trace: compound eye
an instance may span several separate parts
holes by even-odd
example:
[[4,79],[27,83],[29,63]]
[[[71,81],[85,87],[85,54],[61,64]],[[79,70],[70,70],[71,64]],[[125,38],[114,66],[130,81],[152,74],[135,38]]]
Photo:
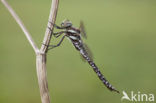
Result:
[[71,23],[67,23],[66,26],[69,27],[73,25]]

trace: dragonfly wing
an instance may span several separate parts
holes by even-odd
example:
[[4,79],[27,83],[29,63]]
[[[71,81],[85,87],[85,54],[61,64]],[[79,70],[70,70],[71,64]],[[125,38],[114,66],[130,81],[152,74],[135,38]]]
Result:
[[84,62],[86,62],[85,58],[81,55],[83,54],[80,54],[80,59]]
[[83,21],[80,21],[80,27],[79,27],[81,34],[81,36],[85,38],[86,40],[87,38],[87,37],[84,25]]
[[84,48],[88,56],[92,61],[93,59],[93,55],[89,47],[85,44],[83,44],[84,46]]

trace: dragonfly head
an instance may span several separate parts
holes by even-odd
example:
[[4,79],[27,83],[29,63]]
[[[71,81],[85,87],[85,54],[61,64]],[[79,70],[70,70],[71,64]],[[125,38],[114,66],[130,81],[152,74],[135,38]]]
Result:
[[62,27],[67,27],[67,28],[72,26],[72,22],[67,19],[65,19],[61,24]]

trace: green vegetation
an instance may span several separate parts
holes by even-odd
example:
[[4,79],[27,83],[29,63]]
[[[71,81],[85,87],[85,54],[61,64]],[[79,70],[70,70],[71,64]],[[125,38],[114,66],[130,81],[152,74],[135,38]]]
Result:
[[[155,78],[156,74],[156,0],[93,0],[95,1],[87,0],[60,0],[59,10],[57,17],[57,24],[60,24],[63,19],[67,18],[71,20],[75,26],[79,26],[79,21],[83,20],[85,24],[88,37],[88,39],[84,40],[89,46],[94,54],[95,62],[103,73],[113,86],[115,86],[121,93],[124,89],[128,93],[133,90],[135,92],[139,91],[142,93],[152,93],[156,95],[156,82]],[[20,28],[19,27],[3,5],[0,2],[0,103],[40,103],[40,98],[36,73],[35,64],[35,55],[32,49]],[[88,64],[81,61],[79,54],[67,39],[66,39],[61,46],[48,52],[47,63],[48,79],[51,98],[52,103],[120,103],[122,94],[111,92],[105,87],[97,77],[90,66]],[[37,43],[39,45],[41,45],[48,19],[51,0],[44,1],[42,0],[9,0],[9,2],[23,21]],[[52,43],[55,44],[59,41],[52,38]]]

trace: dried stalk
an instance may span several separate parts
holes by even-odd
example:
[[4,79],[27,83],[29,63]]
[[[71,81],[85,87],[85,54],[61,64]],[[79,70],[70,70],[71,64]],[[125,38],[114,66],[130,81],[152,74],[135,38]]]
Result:
[[[49,43],[51,39],[51,33],[53,30],[53,25],[51,23],[55,24],[56,17],[58,8],[59,0],[52,0],[52,4],[51,8],[48,22],[45,34],[43,41],[43,44],[49,45]],[[43,45],[42,44],[40,51],[45,53],[47,49],[47,46]]]
[[11,14],[22,30],[27,38],[29,42],[33,48],[36,54],[39,50],[37,46],[32,38],[30,34],[22,22],[18,16],[12,8],[7,2],[6,0],[1,0],[1,1]]
[[57,12],[58,4],[59,0],[53,0],[51,6],[52,4],[51,8],[48,22],[46,30],[45,35],[43,42],[44,46],[43,44],[41,47],[39,54],[37,54],[36,62],[37,68],[36,67],[37,71],[38,79],[39,84],[40,92],[42,103],[50,103],[50,98],[48,88],[48,83],[46,77],[47,79],[46,74],[46,52],[48,48],[44,45],[50,45],[49,44],[51,37],[51,33],[53,29],[54,26],[49,22],[51,22],[55,23]]
[[50,103],[50,97],[48,87],[47,75],[46,70],[46,54],[39,54],[41,53],[37,54],[36,59],[36,66],[37,72],[38,82],[40,90],[40,94],[42,103]]
[[[42,45],[40,51],[38,48],[31,36],[30,34],[18,16],[15,12],[7,2],[6,0],[1,0],[1,1],[8,10],[18,24],[21,28],[24,33],[30,44],[33,48],[36,54],[36,65],[38,81],[40,90],[41,99],[42,103],[50,103],[50,98],[49,94],[47,78],[46,67],[46,52],[48,48],[46,47],[48,46]],[[49,22],[55,23],[58,7],[59,0],[52,0],[51,8],[48,22],[48,27],[46,29],[45,36],[43,40],[43,44],[49,45],[49,44],[51,37],[51,33],[53,29],[53,25]]]

